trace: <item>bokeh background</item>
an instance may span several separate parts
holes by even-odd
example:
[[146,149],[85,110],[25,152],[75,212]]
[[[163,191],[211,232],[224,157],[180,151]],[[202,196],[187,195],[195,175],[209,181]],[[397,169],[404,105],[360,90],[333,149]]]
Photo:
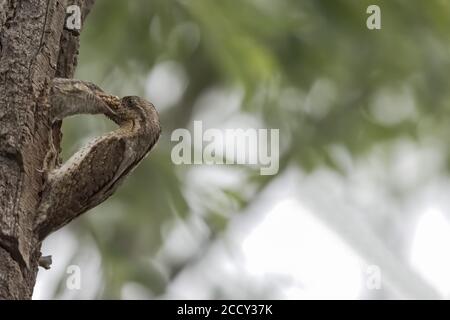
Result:
[[[51,271],[40,270],[34,299],[216,299],[261,298],[284,299],[381,299],[448,298],[450,293],[450,182],[449,175],[450,93],[450,2],[445,0],[391,0],[387,1],[345,0],[98,0],[83,29],[77,78],[95,82],[108,92],[119,95],[141,95],[154,103],[160,113],[164,133],[158,145],[111,199],[51,236],[43,245],[43,255],[54,255]],[[260,176],[257,168],[242,166],[174,165],[171,160],[171,132],[177,128],[192,128],[193,120],[202,120],[206,126],[217,128],[280,128],[280,172],[273,176]],[[89,139],[115,127],[103,117],[79,116],[63,122],[65,160]],[[367,8],[372,3],[381,7],[382,30],[371,31],[366,28]],[[79,265],[82,277],[80,291],[66,288],[69,265]],[[381,287],[371,285],[375,270],[381,277]]]

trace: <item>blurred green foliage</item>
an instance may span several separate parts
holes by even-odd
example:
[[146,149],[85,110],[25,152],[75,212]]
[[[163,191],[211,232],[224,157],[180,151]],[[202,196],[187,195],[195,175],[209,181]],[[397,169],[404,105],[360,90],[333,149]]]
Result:
[[[161,62],[174,61],[183,68],[187,76],[187,85],[179,102],[161,111],[163,135],[159,145],[126,181],[121,189],[109,200],[75,223],[74,229],[82,241],[79,250],[95,244],[101,252],[104,284],[97,296],[103,298],[119,298],[122,285],[130,281],[142,284],[156,295],[163,294],[171,276],[151,267],[149,260],[163,244],[163,230],[174,220],[188,218],[193,212],[185,191],[188,167],[175,167],[170,160],[170,134],[173,129],[190,126],[197,101],[207,90],[217,87],[238,88],[245,93],[240,112],[265,121],[267,127],[280,128],[282,155],[280,172],[292,164],[309,171],[322,164],[340,170],[332,151],[334,146],[341,146],[353,156],[361,155],[380,142],[404,136],[419,140],[429,136],[443,141],[447,140],[450,102],[448,70],[450,66],[450,1],[441,0],[357,0],[215,0],[98,0],[82,31],[81,54],[77,77],[97,83],[107,91],[119,95],[146,95],[145,83],[149,72]],[[215,189],[208,193],[198,192],[206,213],[204,219],[214,235],[226,227],[228,213],[239,212],[273,177],[261,177],[253,170],[244,168],[247,172],[247,183],[234,188]],[[81,117],[65,121],[64,126],[65,157],[77,149],[84,138],[109,130],[112,126],[104,119]],[[382,31],[371,31],[366,28],[367,6],[378,3],[382,11]],[[253,186],[252,192],[243,192],[249,186]],[[380,104],[388,107],[380,110]]]

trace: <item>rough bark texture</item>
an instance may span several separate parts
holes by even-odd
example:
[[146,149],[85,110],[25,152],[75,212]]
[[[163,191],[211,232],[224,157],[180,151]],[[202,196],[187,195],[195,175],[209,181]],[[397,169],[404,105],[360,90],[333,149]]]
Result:
[[55,77],[72,78],[75,69],[79,43],[79,33],[64,29],[67,5],[77,4],[81,7],[84,18],[92,7],[94,0],[67,1],[63,0],[0,0],[0,299],[27,299],[31,298],[36,278],[40,254],[40,243],[33,233],[33,224],[41,198],[44,180],[41,169],[53,136],[53,144],[59,149],[61,133],[59,123],[52,125],[49,119],[47,98],[51,81]]

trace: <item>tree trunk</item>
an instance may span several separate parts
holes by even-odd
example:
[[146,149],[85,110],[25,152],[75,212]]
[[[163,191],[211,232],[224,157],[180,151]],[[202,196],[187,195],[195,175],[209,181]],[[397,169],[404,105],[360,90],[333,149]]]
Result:
[[65,29],[66,11],[68,5],[78,5],[81,10],[83,22],[95,0],[0,0],[0,299],[30,299],[34,288],[40,255],[40,243],[33,231],[37,208],[40,203],[44,181],[42,169],[45,157],[52,143],[59,151],[61,138],[60,123],[52,124],[48,115],[49,106],[47,98],[51,81],[55,77],[72,78],[76,64],[79,42],[79,32]]

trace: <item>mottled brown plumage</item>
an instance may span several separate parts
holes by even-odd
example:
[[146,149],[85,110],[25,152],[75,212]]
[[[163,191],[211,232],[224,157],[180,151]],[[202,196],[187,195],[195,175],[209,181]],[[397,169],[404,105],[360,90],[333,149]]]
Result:
[[96,85],[92,83],[80,80],[59,78],[55,78],[52,83],[52,85],[49,98],[51,107],[51,113],[50,117],[54,120],[61,120],[71,115],[84,114],[93,114],[110,113],[113,112],[103,98],[110,97],[109,102],[113,99],[118,100],[118,97],[107,95]]
[[[118,129],[92,140],[60,167],[50,171],[47,176],[47,181],[40,206],[36,221],[38,238],[42,240],[49,234],[65,225],[83,213],[99,204],[112,195],[120,183],[137,165],[148,153],[156,143],[161,133],[158,115],[153,105],[140,97],[125,97],[120,100],[116,97],[107,95],[97,87],[93,90],[88,86],[83,87],[77,81],[77,97],[73,99],[73,91],[66,82],[63,86],[68,86],[69,90],[52,90],[59,97],[52,97],[51,101],[56,102],[58,110],[54,113],[56,118],[81,113],[103,113],[119,125]],[[76,106],[73,101],[83,101],[83,95],[89,99],[84,100],[85,105]],[[71,106],[68,111],[62,107],[66,99]],[[83,88],[79,93],[78,88]]]

